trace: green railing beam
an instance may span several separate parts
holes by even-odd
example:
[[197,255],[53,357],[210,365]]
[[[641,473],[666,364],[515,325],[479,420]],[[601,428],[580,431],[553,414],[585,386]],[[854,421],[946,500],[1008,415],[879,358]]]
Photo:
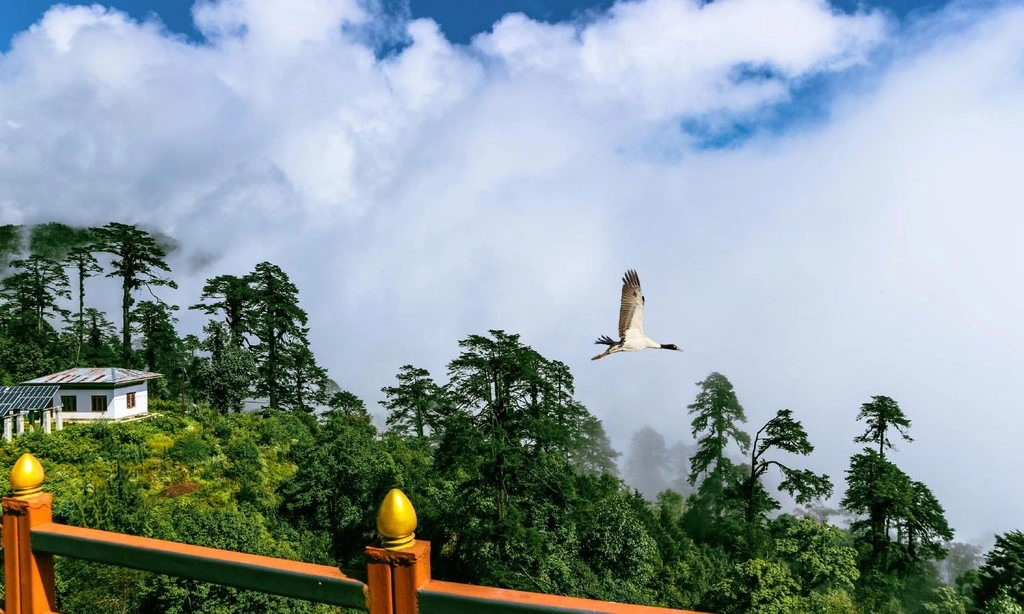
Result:
[[522,614],[526,613],[579,614],[701,614],[696,612],[578,598],[432,580],[417,590],[418,611],[425,614],[437,614],[467,612],[478,614]]
[[444,594],[420,589],[418,596],[418,601],[421,612],[434,614],[472,612],[476,614],[513,614],[536,613],[565,614],[595,614],[598,610],[588,609],[576,609],[509,601],[499,601],[475,596]]
[[369,609],[366,585],[345,575],[334,567],[235,552],[52,523],[31,528],[31,547],[33,551],[125,567],[316,602],[365,610]]

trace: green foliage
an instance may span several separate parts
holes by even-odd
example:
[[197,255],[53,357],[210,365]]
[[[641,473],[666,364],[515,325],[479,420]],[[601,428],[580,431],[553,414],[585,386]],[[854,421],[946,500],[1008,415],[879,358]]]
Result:
[[[738,400],[732,385],[724,375],[714,372],[697,385],[701,387],[695,401],[687,407],[693,416],[691,433],[697,440],[697,449],[690,460],[689,484],[694,485],[703,476],[695,496],[691,497],[691,503],[686,520],[691,535],[698,539],[711,540],[734,547],[745,532],[742,526],[745,522],[740,511],[744,478],[742,470],[734,465],[727,452],[733,444],[743,453],[750,447],[750,436],[739,428],[739,423],[746,422],[744,411]],[[755,490],[756,495],[764,492]]]
[[64,350],[59,343],[45,342],[20,341],[5,335],[0,335],[0,385],[15,385],[26,380],[37,377],[41,374],[52,373],[60,370],[64,363]]
[[970,601],[958,593],[953,587],[947,586],[941,586],[934,588],[932,596],[932,601],[922,604],[923,610],[929,614],[966,614]]
[[752,559],[735,565],[732,574],[718,585],[715,589],[718,606],[715,610],[725,614],[755,613],[760,614],[785,614],[796,611],[798,601],[797,584],[784,564],[762,559]]
[[953,533],[945,519],[943,508],[927,486],[911,478],[885,457],[885,450],[892,448],[888,431],[894,427],[904,440],[911,441],[906,431],[910,422],[891,398],[874,396],[872,402],[864,404],[858,417],[867,421],[869,429],[854,441],[878,446],[878,450],[866,448],[851,458],[850,468],[847,472],[847,491],[840,505],[856,516],[849,528],[861,556],[861,577],[858,588],[861,600],[871,608],[882,609],[895,600],[923,601],[921,594],[930,592],[935,584],[935,570],[930,563],[945,556],[944,543],[952,539]]
[[280,486],[284,515],[295,520],[300,528],[326,532],[330,540],[332,556],[346,564],[356,564],[364,546],[369,543],[374,531],[377,506],[390,488],[401,487],[403,483],[396,464],[375,442],[376,432],[372,425],[340,413],[331,413],[315,433],[311,442],[296,444],[290,455],[297,467],[294,478]]
[[151,576],[143,572],[131,569],[60,557],[55,561],[56,589],[59,611],[65,614],[108,614],[112,612],[132,613],[143,612],[142,594]]
[[660,576],[659,589],[662,595],[662,603],[671,607],[713,611],[717,602],[717,586],[733,572],[733,564],[729,556],[722,548],[692,541],[683,536],[673,543],[680,548],[669,556],[665,552],[665,543],[661,544],[664,566]]
[[619,489],[607,492],[595,514],[589,519],[592,523],[579,523],[581,555],[588,566],[602,581],[605,589],[602,593],[611,599],[639,603],[652,602],[651,586],[661,564],[660,555],[655,541],[648,533],[642,521],[644,504]]
[[152,292],[152,286],[166,286],[177,288],[176,282],[160,275],[159,271],[170,272],[170,268],[164,260],[167,254],[166,246],[157,240],[150,233],[135,226],[112,222],[104,226],[92,230],[95,240],[95,252],[109,253],[112,257],[110,264],[111,269],[106,277],[119,278],[122,284],[122,366],[132,366],[132,358],[130,336],[133,321],[131,309],[135,301],[132,294],[144,286]]
[[744,484],[745,502],[745,517],[747,528],[749,554],[759,554],[756,540],[768,513],[779,508],[779,502],[767,495],[761,482],[762,476],[773,466],[777,467],[784,477],[778,488],[794,496],[798,504],[806,503],[814,499],[830,497],[832,492],[832,481],[825,475],[817,475],[807,470],[793,469],[779,461],[765,457],[769,451],[776,450],[804,456],[809,455],[813,448],[801,423],[793,419],[791,410],[781,410],[756,433],[751,451],[750,473]]
[[119,359],[120,344],[116,336],[116,329],[113,323],[108,320],[104,313],[94,308],[87,308],[83,315],[85,324],[84,333],[84,341],[80,348],[79,359],[75,362],[80,365],[115,365]]
[[886,449],[892,449],[893,445],[889,438],[889,429],[895,429],[898,435],[904,440],[909,442],[913,440],[907,433],[911,423],[894,400],[886,396],[873,396],[871,402],[863,404],[857,419],[866,421],[868,427],[865,432],[854,439],[855,443],[870,443],[878,446],[878,454],[884,458]]
[[298,446],[311,445],[313,436],[319,427],[315,418],[307,414],[301,414],[290,412],[268,412],[265,418],[258,423],[257,428],[261,445],[270,447],[281,453],[287,453],[292,446]]
[[226,472],[227,476],[236,480],[239,485],[239,490],[237,496],[238,502],[258,503],[262,491],[263,467],[259,448],[252,438],[246,438],[235,442],[228,446],[226,451],[229,462]]
[[[76,339],[75,365],[81,357],[81,352],[86,333],[85,304],[85,280],[102,272],[102,270],[93,254],[91,245],[82,245],[70,249],[64,259],[64,266],[72,268],[75,272],[78,283],[78,309],[74,327],[74,331]],[[96,364],[113,364],[111,363],[92,363]]]
[[190,432],[178,439],[168,451],[168,456],[175,461],[190,466],[196,466],[209,459],[213,453],[213,447],[197,433]]
[[546,360],[531,348],[520,343],[519,336],[492,329],[490,338],[473,335],[459,342],[462,353],[448,365],[449,381],[447,388],[454,406],[439,429],[441,438],[438,454],[452,470],[463,469],[481,486],[486,483],[492,492],[494,509],[498,520],[503,519],[509,509],[509,497],[521,496],[519,476],[526,476],[546,466],[548,456],[567,459],[588,446],[592,454],[601,454],[593,448],[594,440],[583,436],[581,428],[589,413],[572,399],[573,379],[564,363]]
[[[1019,606],[1024,605],[1024,531],[1011,531],[995,537],[995,544],[991,551],[986,555],[985,560],[978,573],[978,585],[975,596],[977,606],[987,612],[993,607],[1007,609],[1009,602],[1014,602]],[[1000,605],[989,605],[998,601]]]
[[815,592],[796,600],[792,611],[807,614],[859,614],[860,610],[851,594],[845,591],[833,589],[825,592]]
[[1024,614],[1024,608],[1019,601],[1012,598],[1006,590],[1000,590],[996,596],[986,606],[984,610],[984,614]]
[[144,488],[140,481],[125,468],[118,465],[112,476],[105,480],[98,476],[86,482],[77,507],[71,511],[67,519],[69,524],[139,535],[144,535],[148,533],[150,518],[144,495]]
[[365,403],[355,395],[347,391],[340,390],[332,395],[328,401],[328,405],[331,413],[335,413],[342,414],[353,420],[367,422],[371,422],[371,417]]
[[207,280],[203,288],[200,303],[190,306],[189,309],[200,310],[209,315],[222,313],[234,343],[240,347],[243,345],[245,336],[250,330],[250,320],[254,317],[255,297],[248,278],[229,275],[221,275]]
[[211,321],[203,329],[208,335],[200,344],[200,348],[210,353],[208,359],[200,362],[193,369],[193,382],[200,398],[223,413],[242,411],[244,399],[248,396],[252,379],[256,371],[256,366],[252,353],[234,342],[227,326],[219,322]]
[[60,334],[55,326],[70,313],[61,306],[61,299],[70,298],[67,276],[59,264],[36,255],[23,259],[11,260],[9,274],[0,281],[0,379],[9,385],[52,372],[67,363],[73,352],[71,338]]
[[255,392],[268,397],[270,407],[277,409],[298,409],[310,411],[317,405],[326,402],[327,378],[325,370],[317,364],[309,348],[307,321],[307,313],[298,306],[298,289],[278,266],[268,262],[260,262],[245,279],[250,289],[242,296],[252,301],[248,313],[248,327],[244,330],[257,340],[252,347],[257,366]]
[[809,518],[796,518],[790,515],[782,515],[774,522],[773,531],[776,535],[774,546],[774,554],[787,564],[793,577],[799,582],[801,596],[809,597],[815,593],[851,593],[859,576],[857,553],[845,532],[834,526]]
[[92,234],[90,229],[81,227],[73,227],[57,222],[50,222],[31,227],[29,235],[29,253],[55,262],[64,259],[72,249],[87,245],[92,241]]
[[10,261],[10,266],[21,271],[9,275],[0,281],[5,299],[12,308],[11,316],[12,320],[8,327],[10,334],[25,339],[38,339],[40,335],[53,330],[50,320],[58,316],[67,316],[69,312],[59,306],[58,298],[70,298],[68,277],[57,262],[34,255],[26,259]]
[[[295,558],[294,551],[274,538],[262,515],[252,508],[226,509],[215,509],[187,500],[175,500],[159,510],[156,536],[204,546],[277,557]],[[215,613],[230,612],[313,612],[313,604],[297,600],[281,598],[267,594],[166,576],[154,576],[145,586],[141,600],[141,611],[186,614],[202,612]]]
[[[711,374],[703,381],[697,384],[701,389],[694,403],[688,406],[689,413],[694,416],[691,424],[693,436],[704,435],[698,439],[698,450],[691,459],[690,485],[694,485],[702,474],[707,478],[726,472],[730,462],[725,451],[731,443],[735,443],[741,452],[746,452],[750,444],[749,435],[741,430],[738,424],[746,422],[745,413],[737,398],[732,385],[726,377],[716,372]],[[716,481],[723,489],[725,481],[720,477]]]
[[0,225],[0,269],[6,268],[12,257],[17,255],[21,252],[23,239],[23,227],[20,225],[8,225]]
[[[583,472],[595,475],[609,474],[618,475],[616,460],[620,455],[619,451],[614,450],[601,421],[588,413],[581,420],[570,451],[570,459],[575,468]],[[587,411],[580,406],[581,411]]]
[[143,301],[138,304],[133,315],[135,331],[141,335],[142,355],[142,365],[148,370],[167,374],[177,369],[182,362],[182,350],[181,343],[174,326],[177,320],[172,314],[178,307],[154,301]]
[[385,387],[381,389],[386,398],[381,403],[389,412],[385,422],[389,428],[403,435],[414,435],[420,439],[426,438],[444,411],[447,402],[441,388],[432,380],[428,371],[405,364],[397,375],[398,385],[393,387]]

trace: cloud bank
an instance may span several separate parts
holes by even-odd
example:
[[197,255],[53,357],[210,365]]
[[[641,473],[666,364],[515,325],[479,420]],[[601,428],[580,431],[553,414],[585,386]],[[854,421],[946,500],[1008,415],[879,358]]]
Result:
[[[896,462],[935,491],[963,540],[1018,527],[1024,496],[1015,481],[1021,471],[1018,373],[1024,349],[1021,230],[1024,173],[1024,7],[1019,2],[960,4],[903,24],[883,12],[843,13],[817,0],[646,0],[621,3],[577,21],[551,24],[510,13],[466,45],[452,45],[431,19],[400,22],[408,44],[382,56],[367,34],[394,26],[394,19],[353,0],[199,1],[192,10],[201,45],[104,7],[53,7],[0,56],[0,223],[61,222],[94,225],[116,220],[158,228],[180,240],[177,303],[192,304],[208,276],[245,273],[269,259],[290,274],[310,315],[314,350],[336,380],[372,403],[405,362],[441,375],[464,335],[502,327],[574,370],[579,398],[604,421],[621,451],[638,428],[649,423],[671,441],[689,441],[687,409],[699,381],[714,369],[731,378],[755,430],[779,408],[792,408],[818,448],[811,462],[841,485],[856,433],[855,414],[873,393],[895,397],[913,422],[914,443],[900,446]],[[638,268],[648,297],[647,330],[652,337],[687,349],[683,355],[649,352],[590,363],[595,336],[615,332],[619,278],[626,268]],[[184,314],[181,328],[198,330],[198,317]]]

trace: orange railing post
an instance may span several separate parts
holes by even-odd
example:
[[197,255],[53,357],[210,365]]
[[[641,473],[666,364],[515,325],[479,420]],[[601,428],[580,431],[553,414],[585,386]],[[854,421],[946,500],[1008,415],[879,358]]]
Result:
[[393,590],[395,605],[395,614],[418,614],[418,590],[431,581],[430,570],[430,542],[417,540],[407,549],[391,553],[396,557],[392,566]]
[[365,550],[367,562],[368,608],[369,614],[394,614],[394,601],[392,595],[392,576],[390,560],[388,556],[388,551],[380,547],[367,546]]
[[56,612],[53,555],[33,552],[31,546],[31,528],[52,522],[52,494],[40,492],[45,475],[42,466],[31,454],[26,453],[21,456],[11,471],[10,481],[14,496],[3,498],[3,546],[5,554],[5,614],[27,614]]
[[414,540],[417,521],[415,511],[407,497],[399,489],[392,489],[387,495],[378,512],[377,529],[382,541],[381,547],[367,546],[366,551],[368,571],[368,583],[370,587],[370,614],[418,614],[418,590],[430,581],[430,542]]

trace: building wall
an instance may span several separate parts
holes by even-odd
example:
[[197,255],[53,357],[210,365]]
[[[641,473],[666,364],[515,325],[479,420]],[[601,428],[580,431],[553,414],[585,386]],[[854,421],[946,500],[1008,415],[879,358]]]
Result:
[[[73,420],[120,419],[132,416],[146,414],[148,409],[148,398],[147,383],[145,381],[114,389],[91,388],[87,389],[61,386],[58,392],[58,397],[65,396],[76,396],[77,411],[63,411],[64,420]],[[93,396],[105,396],[107,400],[107,412],[95,412],[91,411]],[[128,409],[127,404],[127,395],[133,391],[136,395],[136,403],[134,408]]]

